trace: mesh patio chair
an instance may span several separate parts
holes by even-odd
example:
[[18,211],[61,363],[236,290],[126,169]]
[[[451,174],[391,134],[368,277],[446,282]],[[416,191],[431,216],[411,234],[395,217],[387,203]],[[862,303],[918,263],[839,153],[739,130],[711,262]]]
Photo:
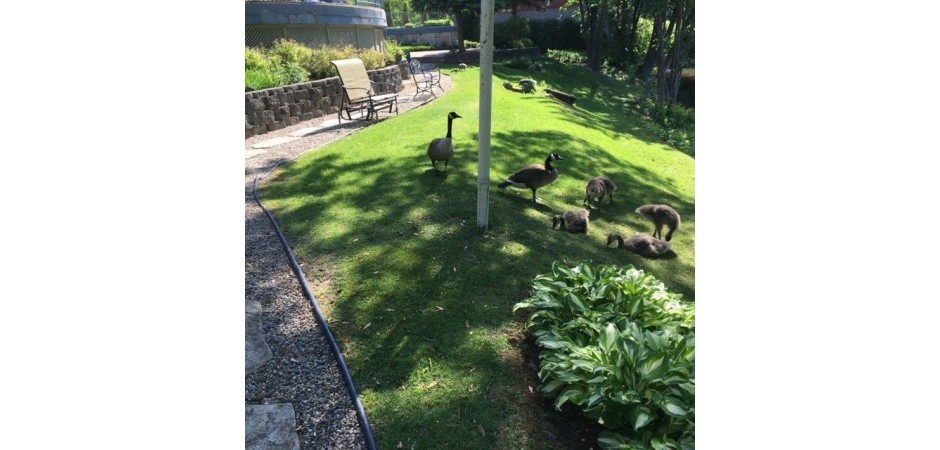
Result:
[[[342,103],[339,110],[339,124],[342,120],[342,112],[346,112],[348,120],[353,120],[350,112],[357,111],[361,114],[363,110],[367,111],[366,120],[378,120],[378,111],[388,105],[389,114],[395,107],[395,113],[398,114],[398,106],[397,102],[398,94],[394,92],[395,86],[391,83],[377,83],[370,80],[363,62],[359,58],[330,61],[338,72],[344,93]],[[384,84],[390,86],[393,92],[388,94],[377,94],[374,87],[378,84]]]

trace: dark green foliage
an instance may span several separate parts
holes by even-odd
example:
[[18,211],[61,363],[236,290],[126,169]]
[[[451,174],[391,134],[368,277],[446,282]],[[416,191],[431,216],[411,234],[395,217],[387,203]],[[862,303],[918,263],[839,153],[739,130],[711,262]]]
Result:
[[454,24],[452,20],[448,18],[443,19],[429,19],[424,21],[423,26],[453,26]]
[[695,353],[694,304],[681,301],[678,294],[669,293],[659,280],[631,266],[624,267],[579,265],[572,267],[555,263],[551,274],[537,276],[533,284],[533,296],[515,305],[514,310],[526,308],[532,311],[526,326],[541,348],[540,393],[555,397],[556,409],[568,402],[578,405],[586,415],[609,429],[599,437],[599,445],[606,449],[694,449]]
[[668,107],[656,100],[654,92],[648,92],[637,103],[636,107],[639,113],[659,125],[657,133],[666,143],[679,149],[691,156],[695,155],[695,109],[676,104]]
[[[512,48],[518,48],[519,41],[530,36],[529,20],[519,17],[515,17],[505,22],[494,24],[494,46],[499,49]],[[528,42],[531,44],[531,40]]]
[[586,64],[587,60],[587,54],[583,51],[559,50],[548,50],[546,54],[548,58],[553,59],[564,64]]
[[576,19],[570,18],[564,18],[562,19],[529,21],[530,34],[527,36],[532,39],[534,44],[539,46],[541,51],[544,53],[551,49],[574,50],[585,50],[585,42],[580,32],[580,23]]
[[516,57],[509,60],[504,63],[507,67],[515,69],[524,70],[531,66],[533,63],[532,59],[528,57]]

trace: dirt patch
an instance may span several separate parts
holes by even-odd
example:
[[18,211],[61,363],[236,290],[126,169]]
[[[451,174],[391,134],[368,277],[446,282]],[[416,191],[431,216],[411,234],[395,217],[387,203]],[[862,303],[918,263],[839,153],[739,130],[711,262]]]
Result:
[[519,330],[510,338],[510,342],[520,355],[522,367],[521,371],[526,381],[536,392],[532,397],[531,405],[527,405],[531,414],[541,415],[546,426],[537,432],[544,438],[550,440],[552,449],[577,450],[595,449],[598,435],[605,429],[595,421],[588,418],[575,406],[570,403],[563,405],[562,410],[558,411],[554,405],[554,399],[545,397],[538,393],[539,380],[537,373],[539,369],[539,354],[540,350],[533,337],[524,331],[520,323]]
[[332,307],[339,293],[337,276],[340,259],[337,255],[325,254],[309,259],[309,263],[302,264],[310,288],[316,298],[319,305],[324,315],[328,320],[331,316]]

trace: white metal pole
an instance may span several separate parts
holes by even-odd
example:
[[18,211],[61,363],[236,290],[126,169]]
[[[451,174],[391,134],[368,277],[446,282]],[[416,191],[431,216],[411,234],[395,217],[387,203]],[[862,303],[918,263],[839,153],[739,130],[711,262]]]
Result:
[[492,95],[493,53],[494,0],[481,0],[480,65],[479,128],[478,183],[477,222],[479,227],[486,229],[488,225],[488,201],[490,185],[490,151],[491,129]]

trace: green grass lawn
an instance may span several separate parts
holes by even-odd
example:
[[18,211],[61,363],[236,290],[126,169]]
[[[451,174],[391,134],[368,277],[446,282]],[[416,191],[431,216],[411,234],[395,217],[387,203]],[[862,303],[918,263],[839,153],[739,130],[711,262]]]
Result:
[[[526,298],[534,275],[550,271],[553,261],[631,264],[650,272],[687,300],[694,300],[694,158],[656,141],[646,122],[621,106],[632,97],[630,87],[595,79],[587,69],[546,62],[546,72],[534,75],[498,66],[494,74],[490,226],[485,232],[476,227],[479,68],[452,73],[454,89],[431,104],[389,119],[351,135],[285,166],[263,186],[262,199],[274,212],[304,267],[339,339],[381,447],[428,448],[553,448],[556,444],[545,432],[556,432],[543,416],[542,399],[527,388],[537,388],[534,366],[527,366],[517,345],[525,318],[511,313],[513,304]],[[633,211],[644,203],[668,203],[682,214],[682,225],[673,239],[674,256],[652,261],[604,244],[608,233],[615,230],[627,237],[638,231],[651,233],[653,227]],[[573,235],[551,229],[551,215],[581,207],[587,180],[603,173],[619,184],[612,206],[605,202],[591,213],[590,235]],[[549,152],[559,152],[565,159],[554,164],[561,171],[557,181],[537,192],[545,204],[533,204],[530,190],[497,190],[496,185],[525,164],[543,162]],[[445,177],[434,174],[425,152],[432,138],[445,136],[448,111],[457,111],[463,118],[454,121],[455,156]],[[503,88],[501,83],[531,77],[580,98],[573,109],[544,95],[515,93]]]

